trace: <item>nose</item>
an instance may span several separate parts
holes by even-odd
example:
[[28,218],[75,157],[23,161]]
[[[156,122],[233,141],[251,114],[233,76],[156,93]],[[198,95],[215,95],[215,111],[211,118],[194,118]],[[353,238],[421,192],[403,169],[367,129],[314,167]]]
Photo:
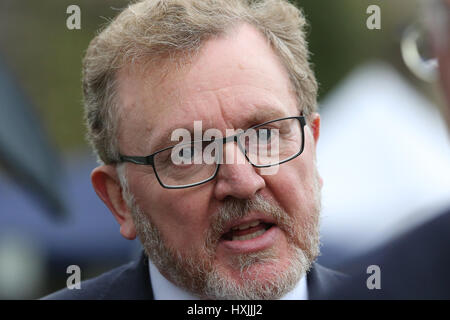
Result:
[[219,200],[223,200],[229,196],[240,199],[248,199],[253,197],[257,192],[265,187],[265,180],[259,175],[254,167],[246,160],[245,156],[237,146],[236,142],[224,144],[224,151],[222,163],[217,174],[214,192],[215,197]]

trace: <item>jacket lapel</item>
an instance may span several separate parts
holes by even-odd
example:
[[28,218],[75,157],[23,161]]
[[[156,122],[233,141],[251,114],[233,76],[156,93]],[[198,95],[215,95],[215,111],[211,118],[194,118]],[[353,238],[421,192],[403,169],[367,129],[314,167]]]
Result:
[[342,273],[324,267],[317,263],[314,263],[307,275],[308,293],[308,300],[314,300],[319,299],[324,296],[328,292],[344,280],[349,278],[348,276]]
[[149,275],[148,259],[144,252],[142,252],[139,259],[131,263],[129,267],[123,270],[112,279],[109,288],[101,299],[114,300],[127,300],[154,300],[153,293]]

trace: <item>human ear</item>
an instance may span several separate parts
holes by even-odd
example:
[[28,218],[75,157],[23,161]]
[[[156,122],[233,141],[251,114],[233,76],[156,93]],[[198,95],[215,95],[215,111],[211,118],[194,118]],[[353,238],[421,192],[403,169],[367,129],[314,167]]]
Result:
[[116,167],[112,165],[103,165],[94,169],[91,174],[91,182],[97,194],[109,209],[120,226],[120,232],[123,237],[129,240],[132,240],[136,238],[136,231],[131,212],[126,203],[123,197],[123,194],[119,178],[117,174]]
[[[313,113],[311,116],[309,123],[310,123],[310,127],[315,144],[316,147],[320,134],[320,120],[321,122],[320,115],[317,113]],[[318,176],[317,176],[320,188],[324,187],[323,186],[323,180],[321,176],[317,172]]]
[[320,132],[320,125],[321,121],[320,116],[318,113],[313,113],[310,117],[309,124],[315,143],[316,145],[317,143],[319,138]]

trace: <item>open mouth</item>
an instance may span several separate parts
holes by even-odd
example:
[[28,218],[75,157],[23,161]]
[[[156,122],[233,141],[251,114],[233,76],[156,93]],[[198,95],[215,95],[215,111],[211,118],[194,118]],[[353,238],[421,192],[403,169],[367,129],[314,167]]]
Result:
[[261,236],[276,224],[261,221],[263,220],[254,220],[249,222],[240,224],[235,226],[231,227],[228,232],[224,233],[221,239],[228,241],[242,241],[254,239]]

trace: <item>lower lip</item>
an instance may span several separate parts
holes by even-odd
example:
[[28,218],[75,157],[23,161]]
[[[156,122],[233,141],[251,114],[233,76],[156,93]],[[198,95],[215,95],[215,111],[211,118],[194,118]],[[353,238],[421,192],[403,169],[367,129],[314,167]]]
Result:
[[247,253],[254,252],[266,249],[274,245],[281,233],[281,230],[277,226],[273,225],[272,227],[268,229],[265,233],[255,238],[246,240],[233,240],[235,241],[227,240],[222,240],[219,242],[219,246],[231,253],[237,254],[242,253]]

